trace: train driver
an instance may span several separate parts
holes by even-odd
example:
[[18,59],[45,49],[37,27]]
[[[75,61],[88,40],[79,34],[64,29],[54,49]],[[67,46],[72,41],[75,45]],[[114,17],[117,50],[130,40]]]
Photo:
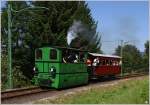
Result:
[[74,63],[78,63],[79,62],[79,58],[77,54],[76,53]]

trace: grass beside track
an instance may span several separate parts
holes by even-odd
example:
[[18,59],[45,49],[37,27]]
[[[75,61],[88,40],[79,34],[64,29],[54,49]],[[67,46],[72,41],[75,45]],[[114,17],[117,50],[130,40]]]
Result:
[[148,76],[146,76],[141,79],[133,79],[125,81],[123,81],[117,84],[111,86],[103,87],[98,87],[92,88],[88,90],[80,92],[75,92],[75,94],[67,95],[63,95],[58,98],[52,99],[39,100],[34,102],[34,103],[43,104],[79,104],[148,104],[149,102],[149,81]]

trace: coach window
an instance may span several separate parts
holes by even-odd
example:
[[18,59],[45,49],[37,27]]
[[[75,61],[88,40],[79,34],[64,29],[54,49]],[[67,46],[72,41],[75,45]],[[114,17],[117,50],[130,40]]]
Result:
[[105,66],[106,64],[108,67],[109,63],[107,59],[106,62]]
[[115,61],[113,59],[112,64],[114,67],[115,65]]
[[116,63],[117,67],[119,64],[119,62],[117,60]]
[[103,65],[102,64],[102,60],[100,58],[99,62],[99,66]]
[[57,50],[53,49],[51,49],[50,52],[49,58],[52,59],[57,59]]
[[112,67],[112,60],[110,60],[110,64]]
[[109,60],[106,60],[106,65],[109,65]]
[[42,59],[42,50],[38,49],[36,52],[36,59]]
[[105,61],[104,59],[102,65],[105,65]]

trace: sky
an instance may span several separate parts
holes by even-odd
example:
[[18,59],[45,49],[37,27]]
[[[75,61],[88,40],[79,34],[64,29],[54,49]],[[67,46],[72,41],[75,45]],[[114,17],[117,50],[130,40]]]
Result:
[[[115,50],[115,48],[122,42],[119,40],[123,40],[126,44],[134,44],[142,53],[144,50],[144,44],[148,38],[148,16],[149,18],[148,11],[148,1],[85,1],[88,3],[88,7],[89,7],[91,11],[91,15],[94,19],[94,20],[98,22],[97,29],[97,30],[101,36],[102,40],[101,38],[102,45],[101,48],[104,53],[109,54],[113,54]],[[1,6],[4,7],[5,5],[5,1],[1,2]]]
[[88,5],[88,6],[91,10],[91,14],[94,19],[94,20],[98,22],[97,29],[97,30],[100,34],[102,38],[101,40],[102,42],[102,47],[101,47],[105,54],[113,54],[115,49],[121,42],[120,40],[122,40],[126,43],[123,44],[131,44],[136,45],[136,46],[142,53],[144,50],[144,44],[148,38],[148,8],[148,2],[146,1],[87,1]]
[[1,9],[3,7],[5,7],[6,1],[7,0],[1,0],[0,5]]

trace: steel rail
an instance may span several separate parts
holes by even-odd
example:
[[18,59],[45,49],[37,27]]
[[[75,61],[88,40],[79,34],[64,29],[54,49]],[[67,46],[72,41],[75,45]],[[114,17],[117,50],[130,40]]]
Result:
[[1,93],[1,100],[15,97],[26,95],[28,95],[41,92],[47,91],[49,90],[44,90],[39,87],[31,87],[27,88],[14,89],[3,91]]
[[118,78],[123,79],[127,78],[134,77],[142,76],[149,75],[149,73],[139,73],[141,74],[137,73],[132,73],[134,74],[130,74],[121,76],[117,76]]

